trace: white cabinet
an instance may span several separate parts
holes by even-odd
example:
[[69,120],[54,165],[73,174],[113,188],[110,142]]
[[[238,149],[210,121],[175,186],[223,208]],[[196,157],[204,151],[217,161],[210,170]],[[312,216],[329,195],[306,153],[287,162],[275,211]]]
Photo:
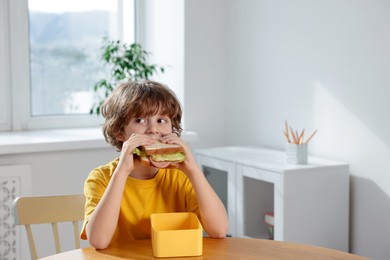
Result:
[[195,154],[198,162],[202,167],[207,178],[223,201],[228,211],[230,228],[228,233],[233,236],[244,237],[267,238],[267,227],[264,221],[264,213],[269,212],[275,212],[274,240],[302,243],[348,251],[349,213],[349,172],[347,164],[318,158],[310,157],[307,165],[297,165],[287,164],[284,151],[271,150],[259,147],[221,147],[195,150]]

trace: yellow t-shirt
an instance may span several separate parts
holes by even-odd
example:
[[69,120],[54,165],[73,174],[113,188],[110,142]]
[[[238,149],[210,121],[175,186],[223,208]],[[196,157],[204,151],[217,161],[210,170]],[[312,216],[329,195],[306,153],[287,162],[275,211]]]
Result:
[[[126,182],[121,205],[117,226],[110,245],[116,245],[125,243],[132,240],[150,238],[151,234],[150,216],[152,213],[175,212],[194,212],[200,218],[198,205],[192,184],[184,173],[176,169],[160,169],[153,179],[145,180],[140,180],[129,177]],[[103,166],[97,168],[92,171],[85,182],[84,191],[86,197],[86,201],[84,221],[81,234],[81,239],[87,239],[85,227],[91,215],[102,197],[105,190],[118,163],[119,158]]]

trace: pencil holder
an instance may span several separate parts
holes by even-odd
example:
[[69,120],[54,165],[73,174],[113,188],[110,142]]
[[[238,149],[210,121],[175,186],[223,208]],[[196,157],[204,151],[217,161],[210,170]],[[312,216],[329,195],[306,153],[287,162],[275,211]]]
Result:
[[308,160],[308,147],[307,143],[303,144],[286,143],[286,151],[287,163],[292,164],[307,164]]

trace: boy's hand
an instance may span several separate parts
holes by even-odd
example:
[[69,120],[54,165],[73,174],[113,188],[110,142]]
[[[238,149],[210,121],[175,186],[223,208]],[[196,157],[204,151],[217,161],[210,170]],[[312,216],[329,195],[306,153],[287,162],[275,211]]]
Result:
[[160,138],[160,142],[164,143],[173,144],[177,144],[183,147],[184,152],[186,157],[184,161],[183,162],[178,164],[177,168],[181,170],[188,175],[189,174],[193,172],[194,172],[194,167],[198,167],[195,158],[192,153],[190,148],[186,142],[181,138],[176,135],[175,133],[171,133]]
[[120,156],[118,167],[121,167],[128,175],[133,171],[134,167],[134,155],[133,153],[134,149],[140,146],[145,145],[150,145],[156,142],[157,141],[150,136],[145,134],[143,134],[133,133],[123,144]]

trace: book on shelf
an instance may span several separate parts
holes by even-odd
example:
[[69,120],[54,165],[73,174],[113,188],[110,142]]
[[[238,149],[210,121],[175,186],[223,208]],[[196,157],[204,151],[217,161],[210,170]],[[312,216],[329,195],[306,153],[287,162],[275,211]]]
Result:
[[275,226],[274,225],[274,213],[272,212],[268,212],[264,214],[264,220],[267,225]]
[[272,212],[268,212],[264,214],[264,220],[267,225],[268,231],[268,238],[270,239],[274,239],[274,213]]

